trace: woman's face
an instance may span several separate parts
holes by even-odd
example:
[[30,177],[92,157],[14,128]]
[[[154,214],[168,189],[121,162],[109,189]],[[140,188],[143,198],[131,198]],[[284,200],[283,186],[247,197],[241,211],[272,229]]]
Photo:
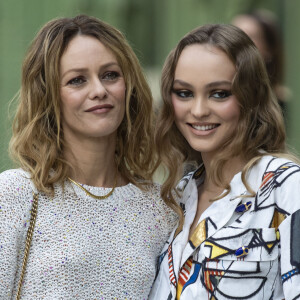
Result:
[[125,106],[125,81],[120,67],[114,54],[97,39],[89,36],[79,35],[72,39],[61,58],[60,65],[60,82],[61,86],[60,91],[62,106],[62,123],[64,134],[66,141],[90,139],[111,137],[116,135],[117,129],[124,118]]
[[236,69],[234,65],[224,52],[213,46],[206,44],[193,44],[185,48],[182,52],[180,56],[176,67],[171,98],[175,114],[175,122],[179,130],[193,149],[200,152],[203,155],[208,155],[213,156],[222,149],[224,142],[232,137],[238,124],[240,113],[238,101],[231,91]]

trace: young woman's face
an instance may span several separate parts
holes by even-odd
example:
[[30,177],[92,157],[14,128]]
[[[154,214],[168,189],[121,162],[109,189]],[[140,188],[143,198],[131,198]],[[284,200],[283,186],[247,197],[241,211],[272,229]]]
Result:
[[122,71],[113,53],[98,40],[92,37],[79,35],[72,39],[61,58],[60,67],[60,81],[61,87],[60,91],[62,104],[62,123],[64,134],[66,140],[90,138],[99,138],[117,135],[116,131],[123,119],[125,110],[125,83]]
[[238,102],[235,96],[231,92],[232,84],[236,71],[235,66],[223,51],[213,46],[205,44],[193,44],[185,48],[180,55],[175,72],[172,94],[171,96],[175,114],[175,123],[182,134],[193,149],[202,153],[202,155],[208,155],[212,156],[218,152],[222,147],[225,141],[229,139],[233,134],[238,124],[240,114],[240,110]]

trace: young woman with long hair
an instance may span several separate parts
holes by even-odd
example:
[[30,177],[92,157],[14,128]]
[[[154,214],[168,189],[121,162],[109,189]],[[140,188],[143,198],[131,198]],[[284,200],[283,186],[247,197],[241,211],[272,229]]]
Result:
[[[286,147],[286,137],[282,113],[272,90],[263,60],[257,48],[246,34],[232,25],[214,24],[197,28],[186,35],[169,55],[163,68],[161,87],[163,102],[156,130],[156,142],[161,162],[168,168],[168,176],[162,188],[162,196],[168,205],[177,211],[181,220],[178,227],[174,229],[160,256],[158,273],[149,298],[157,300],[164,299],[297,299],[300,295],[300,237],[299,233],[300,209],[300,169],[297,158],[289,153]],[[199,164],[196,170],[185,175],[177,186],[178,176],[182,176],[187,165]],[[179,205],[175,199],[178,192],[182,196]]]

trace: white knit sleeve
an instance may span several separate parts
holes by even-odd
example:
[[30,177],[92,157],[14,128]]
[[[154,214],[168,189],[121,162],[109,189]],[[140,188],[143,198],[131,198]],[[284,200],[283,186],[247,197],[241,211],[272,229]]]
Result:
[[12,291],[14,283],[18,279],[16,274],[20,268],[20,265],[23,258],[26,232],[29,224],[32,195],[32,189],[30,181],[26,178],[25,173],[21,170],[9,170],[0,174],[0,299],[10,299],[12,296]]

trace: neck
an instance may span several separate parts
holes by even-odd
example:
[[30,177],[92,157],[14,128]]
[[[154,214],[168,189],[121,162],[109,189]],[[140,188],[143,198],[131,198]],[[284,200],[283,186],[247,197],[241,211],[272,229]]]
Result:
[[104,140],[96,140],[74,141],[67,143],[65,150],[64,157],[74,167],[70,171],[69,177],[78,182],[89,185],[94,186],[112,187],[114,185],[117,169],[115,161],[115,146],[116,148],[115,136],[110,139]]
[[[242,170],[246,163],[242,157],[241,156],[237,156],[229,159],[225,164],[223,168],[223,179],[225,183],[230,183],[235,174],[239,173]],[[205,176],[204,185],[204,189],[214,191],[218,194],[218,193],[222,192],[223,188],[224,187],[217,187],[209,178],[209,176]],[[213,157],[208,156],[204,153],[202,153],[202,159],[205,167],[205,171],[207,175],[211,174],[212,169],[211,168],[211,164]]]

